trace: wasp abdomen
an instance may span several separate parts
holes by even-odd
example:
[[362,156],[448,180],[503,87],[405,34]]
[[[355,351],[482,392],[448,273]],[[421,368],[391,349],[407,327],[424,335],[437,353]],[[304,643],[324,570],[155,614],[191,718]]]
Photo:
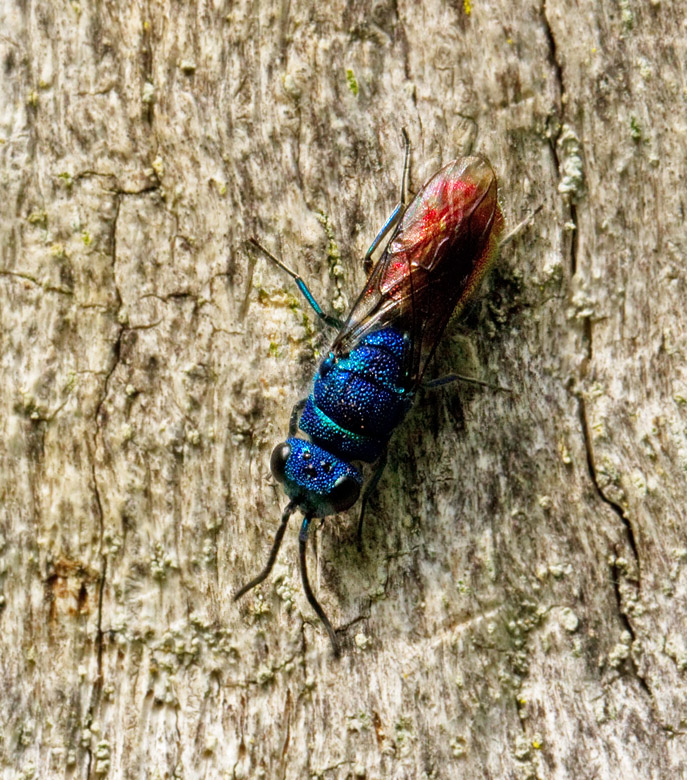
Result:
[[392,432],[404,416],[410,404],[411,396],[403,386],[406,340],[395,328],[384,328],[365,336],[348,355],[337,360],[328,357],[328,371],[317,374],[312,392],[304,408],[299,427],[316,443],[342,458],[372,462],[381,455]]

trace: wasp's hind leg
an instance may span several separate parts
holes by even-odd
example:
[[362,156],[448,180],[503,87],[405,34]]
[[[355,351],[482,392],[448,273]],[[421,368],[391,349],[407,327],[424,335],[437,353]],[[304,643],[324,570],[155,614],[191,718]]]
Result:
[[507,387],[487,382],[477,378],[454,373],[441,377],[423,382],[422,387],[426,389],[435,389],[456,382],[464,382],[484,387],[491,389],[511,393],[511,389]]
[[512,241],[527,229],[533,221],[534,218],[543,207],[542,205],[539,205],[525,218],[507,233],[499,242],[499,250]]
[[404,145],[404,159],[399,202],[395,209],[371,244],[364,258],[364,266],[367,273],[370,273],[373,263],[372,257],[380,245],[389,234],[395,229],[401,218],[409,202],[409,183],[410,161],[410,141],[405,128],[402,128],[402,133]]
[[255,238],[251,238],[249,242],[253,247],[257,249],[280,268],[288,274],[294,280],[300,291],[306,299],[308,303],[320,319],[328,325],[337,329],[341,329],[343,322],[337,317],[325,313],[317,302],[300,275],[287,266],[258,242]]

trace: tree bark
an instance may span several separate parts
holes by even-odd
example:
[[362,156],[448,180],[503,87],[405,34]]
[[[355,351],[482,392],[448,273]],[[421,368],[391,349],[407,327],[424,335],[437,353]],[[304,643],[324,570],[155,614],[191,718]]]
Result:
[[[662,2],[425,2],[38,3],[5,1],[0,8],[0,203],[0,495],[0,764],[3,778],[136,778],[670,778],[687,776],[685,721],[687,546],[684,533],[687,456],[685,180],[687,176],[687,44],[680,5]],[[476,304],[446,333],[432,370],[436,377],[456,371],[509,387],[510,393],[461,383],[423,393],[392,441],[388,468],[368,509],[363,552],[356,550],[356,512],[326,520],[309,555],[313,584],[345,647],[338,661],[300,589],[295,517],[271,578],[236,605],[231,594],[263,567],[286,500],[268,472],[269,452],[285,436],[292,404],[306,394],[318,358],[334,335],[320,326],[289,280],[245,245],[252,234],[299,271],[326,309],[342,313],[365,282],[361,256],[396,203],[402,162],[401,127],[412,137],[412,189],[451,158],[473,149],[488,156],[499,176],[501,203],[510,226],[540,208],[530,225],[506,245]]]

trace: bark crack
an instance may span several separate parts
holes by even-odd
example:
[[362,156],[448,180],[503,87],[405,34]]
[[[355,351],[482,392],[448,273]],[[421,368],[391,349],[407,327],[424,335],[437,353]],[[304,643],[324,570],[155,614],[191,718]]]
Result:
[[[548,136],[550,152],[554,163],[557,176],[560,182],[562,163],[558,151],[558,145],[562,135],[566,112],[567,96],[563,67],[560,58],[554,33],[548,17],[546,0],[541,5],[541,16],[545,34],[548,43],[550,64],[553,70],[556,89],[556,114],[554,126],[549,128]],[[578,264],[578,222],[577,209],[574,197],[569,197],[567,202],[568,210],[567,229],[571,232],[568,252],[569,258],[569,265],[571,276],[576,275]]]
[[[625,532],[625,538],[628,546],[631,550],[636,569],[636,588],[639,593],[641,586],[641,571],[639,551],[633,528],[621,505],[606,495],[600,483],[598,476],[588,418],[584,398],[580,395],[578,399],[578,408],[585,446],[589,475],[598,496],[616,515],[619,519]],[[622,579],[628,579],[627,567],[621,565],[621,559],[616,554],[610,563],[611,575],[618,615],[621,623],[630,638],[630,648],[634,647],[637,640],[637,636],[631,621],[629,611],[625,605],[621,585]],[[642,689],[653,704],[653,694],[645,678],[640,671],[637,663],[630,650],[627,657],[628,664]]]
[[579,394],[578,399],[578,408],[585,447],[589,474],[598,496],[619,518],[625,531],[626,539],[631,550],[637,567],[637,582],[640,583],[640,561],[637,544],[633,528],[622,507],[615,501],[606,495],[599,481],[595,460],[591,434],[589,429],[589,425],[584,398]]
[[[94,682],[92,698],[88,714],[89,723],[93,722],[96,709],[99,703],[103,685],[103,654],[104,650],[103,613],[104,594],[107,577],[107,552],[105,548],[105,522],[103,504],[96,460],[97,452],[103,445],[103,431],[101,423],[103,408],[108,395],[110,380],[121,359],[121,345],[126,326],[121,323],[112,347],[113,360],[104,378],[101,395],[96,406],[94,417],[95,428],[93,438],[93,455],[91,467],[95,501],[99,524],[99,553],[101,564],[98,588],[98,603],[96,621],[96,640],[97,676]],[[116,195],[115,212],[112,225],[112,248],[113,280],[117,302],[117,312],[121,311],[122,297],[117,285],[116,276],[117,244],[116,245],[117,226],[121,205],[121,195]],[[87,748],[87,777],[90,777],[93,758],[91,744]]]
[[73,291],[63,287],[59,287],[40,282],[39,280],[27,273],[11,271],[6,269],[0,269],[0,276],[26,281],[34,285],[39,287],[46,292],[51,292],[68,296],[73,298],[74,294]]
[[564,114],[563,107],[566,101],[566,93],[563,69],[559,56],[555,36],[548,17],[546,0],[543,0],[540,12],[549,49],[549,58],[554,71],[555,78],[558,91],[558,113],[561,117]]
[[[620,586],[621,578],[626,576],[626,573],[616,557],[610,562],[611,575],[617,607],[621,622],[625,630],[629,635],[631,639],[631,647],[636,640],[636,635],[630,620],[626,609],[623,605],[623,598]],[[652,700],[653,698],[652,693],[644,677],[640,674],[635,660],[630,653],[628,657],[629,663],[642,688]]]
[[569,258],[569,264],[571,276],[575,275],[577,271],[578,263],[577,259],[578,255],[578,227],[577,210],[576,205],[571,198],[569,205],[569,214],[570,218],[569,222],[571,235],[570,237]]
[[[593,485],[598,496],[614,513],[619,519],[625,531],[626,541],[632,553],[637,572],[637,587],[640,588],[640,560],[637,542],[635,537],[634,530],[621,505],[606,494],[599,479],[593,444],[584,396],[580,392],[577,397],[578,403],[578,414],[584,442],[588,472]],[[586,368],[593,355],[593,335],[591,319],[587,316],[583,322],[583,334],[582,338],[586,356],[581,373],[586,375]],[[623,621],[627,623],[628,629],[634,640],[634,632],[629,622],[627,614],[620,610]],[[616,577],[614,577],[614,585],[616,589],[616,595],[620,608],[621,600]]]
[[285,730],[281,753],[281,761],[283,769],[282,774],[282,780],[285,780],[288,766],[288,752],[291,735],[291,723],[292,699],[290,689],[287,692],[284,710]]

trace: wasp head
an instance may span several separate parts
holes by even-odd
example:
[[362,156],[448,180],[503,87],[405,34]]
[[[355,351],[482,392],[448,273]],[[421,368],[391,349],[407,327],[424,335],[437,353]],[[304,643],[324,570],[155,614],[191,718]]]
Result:
[[273,476],[284,485],[284,489],[289,498],[295,501],[305,515],[311,517],[323,517],[345,511],[353,505],[359,497],[363,477],[355,467],[320,447],[302,439],[293,437],[276,446],[271,457],[270,465]]

